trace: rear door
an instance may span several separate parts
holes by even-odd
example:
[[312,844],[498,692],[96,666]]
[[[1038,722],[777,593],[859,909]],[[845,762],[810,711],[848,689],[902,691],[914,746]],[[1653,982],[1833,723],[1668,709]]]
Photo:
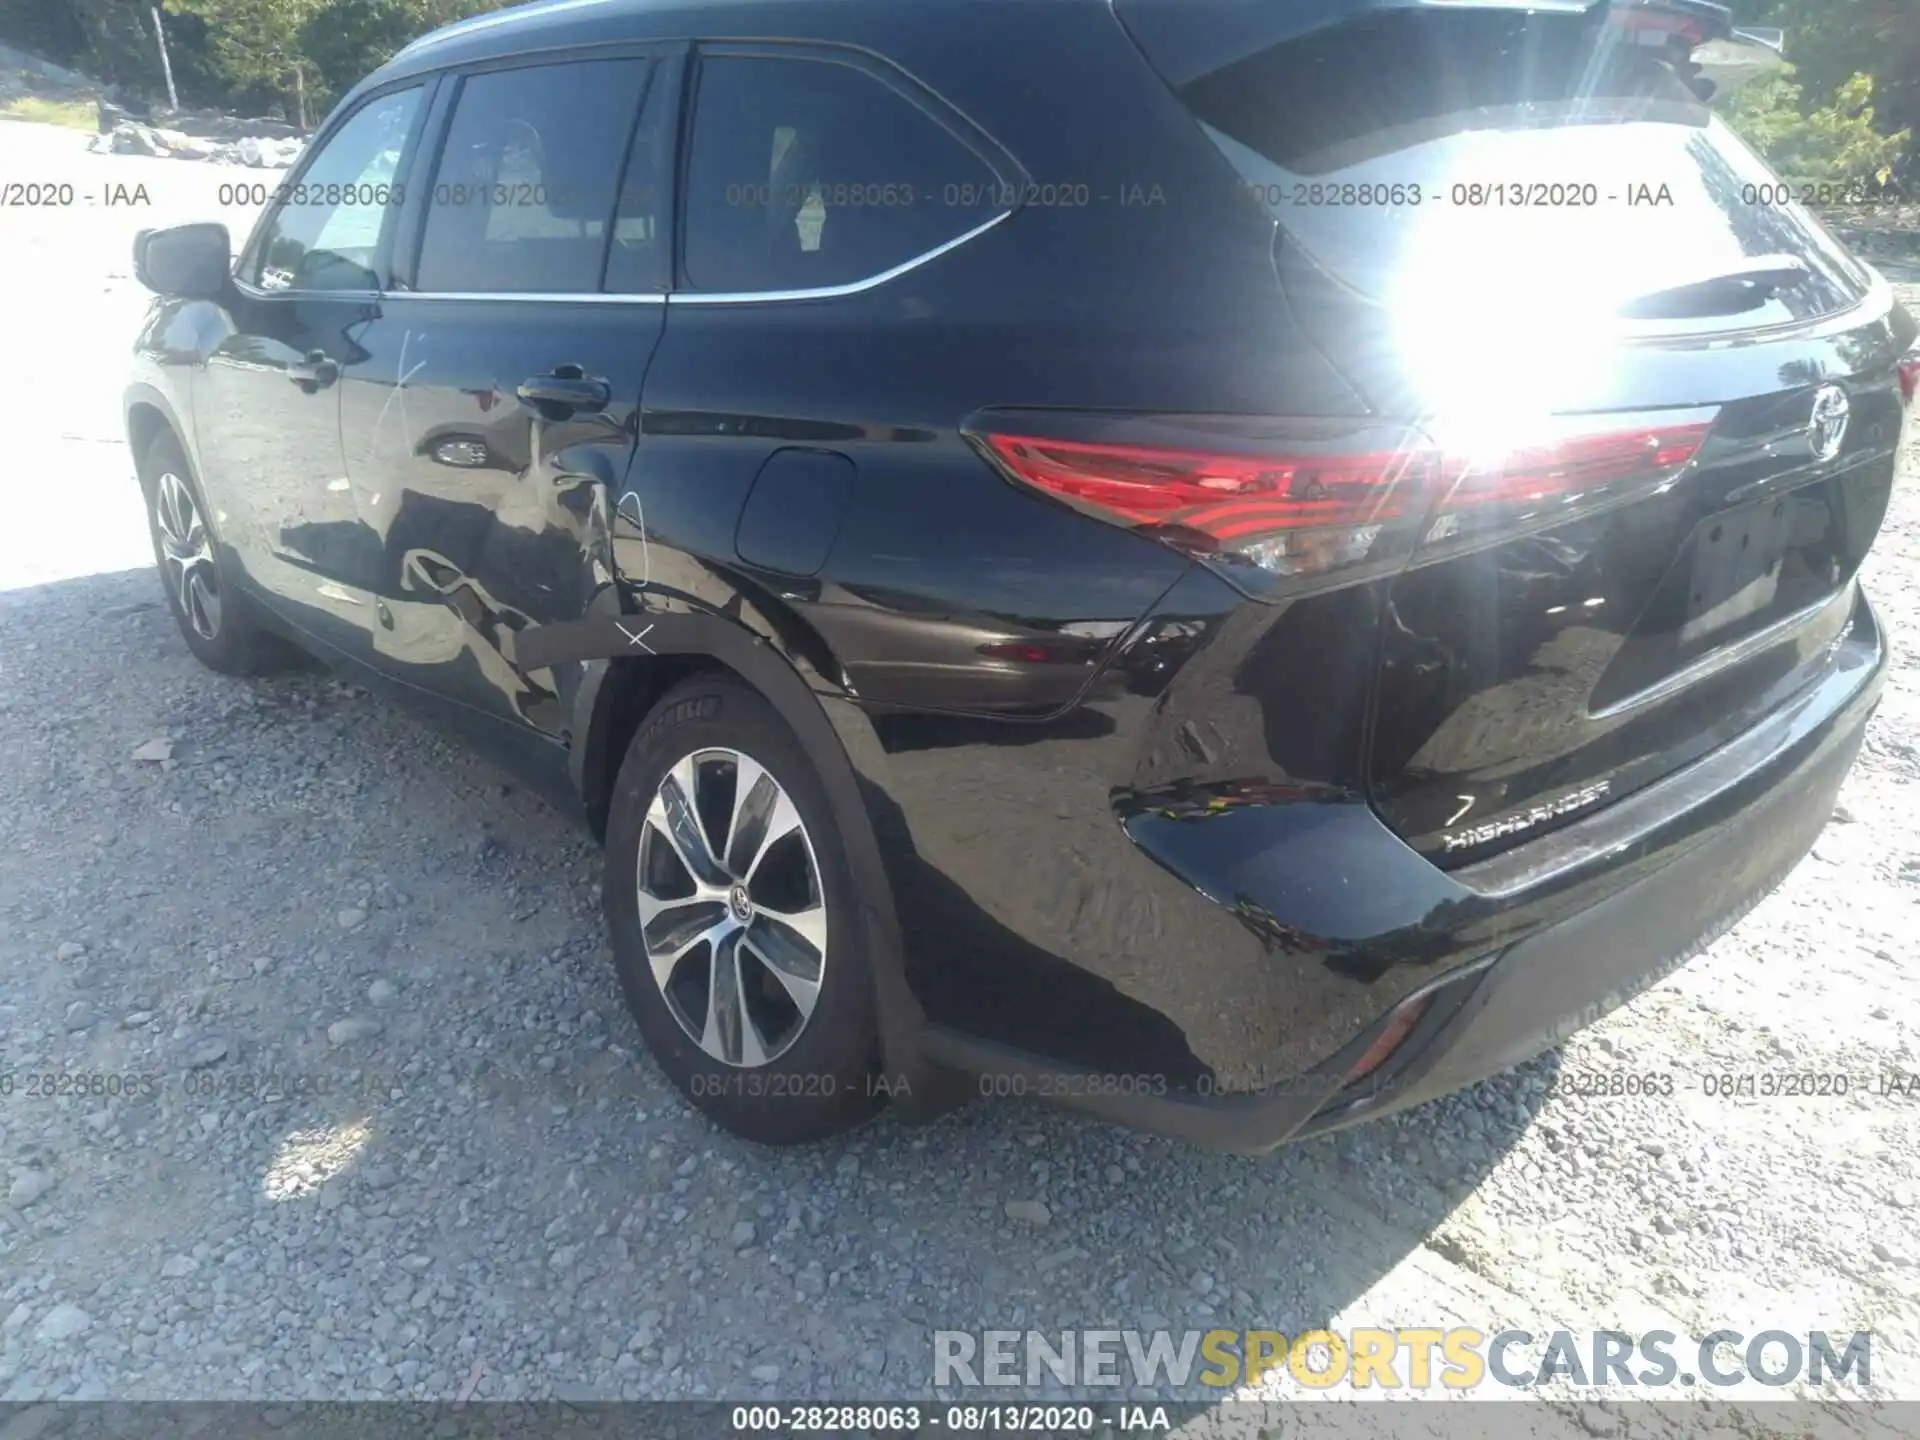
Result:
[[667,275],[669,161],[680,52],[631,46],[495,64],[447,77],[410,188],[405,242],[397,247],[394,283],[341,381],[344,466],[368,548],[377,556],[370,662],[392,677],[557,739],[572,678],[520,663],[516,639],[528,627],[579,616],[611,578],[610,496],[631,459],[641,387],[662,328]]
[[[1158,0],[1122,0],[1118,10],[1227,162],[1244,196],[1275,221],[1275,273],[1303,327],[1379,413],[1419,427],[1433,508],[1406,570],[1385,584],[1369,765],[1372,801],[1395,830],[1444,865],[1466,862],[1620,797],[1706,752],[1788,700],[1828,663],[1855,610],[1854,575],[1886,508],[1902,411],[1894,368],[1914,329],[1886,289],[1785,193],[1765,164],[1699,100],[1687,20],[1714,7],[1344,4],[1222,7],[1234,25],[1169,28]],[[1660,45],[1628,26],[1665,9]]]

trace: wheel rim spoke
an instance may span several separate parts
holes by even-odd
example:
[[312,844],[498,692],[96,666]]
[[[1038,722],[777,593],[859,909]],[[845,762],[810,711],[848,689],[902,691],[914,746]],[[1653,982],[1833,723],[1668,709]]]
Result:
[[810,962],[816,966],[826,949],[826,915],[824,907],[818,903],[799,911],[779,911],[762,906],[756,907],[753,928],[756,938],[763,933],[773,936],[775,943],[786,947],[792,951],[812,956]]
[[742,935],[741,942],[784,989],[803,1019],[809,1018],[820,993],[821,953],[807,954],[757,925]]
[[656,982],[664,992],[673,981],[680,962],[703,944],[708,946],[712,954],[717,955],[726,938],[735,928],[730,921],[723,921],[678,935],[672,943],[663,944],[656,948],[649,946],[649,963]]
[[786,793],[776,787],[774,801],[760,831],[749,861],[739,872],[744,883],[751,884],[763,860],[776,843],[792,832],[801,828],[800,817]]
[[709,851],[706,838],[693,807],[696,779],[692,757],[688,757],[662,780],[646,820],[669,844],[689,876],[700,886],[717,889],[725,888],[726,876]]
[[698,895],[679,900],[658,901],[642,892],[641,909],[643,933],[650,951],[665,952],[676,958],[729,919],[724,901]]
[[169,473],[162,476],[159,482],[157,500],[157,513],[163,533],[176,547],[184,540],[184,530],[179,513],[180,484],[177,478]]
[[723,852],[727,868],[735,875],[744,874],[760,847],[779,787],[757,762],[743,755],[737,761],[734,800]]
[[[776,777],[752,757],[725,747],[707,747],[684,756],[661,777],[643,820],[637,891],[641,938],[651,973],[676,1023],[709,1057],[731,1067],[748,1069],[775,1061],[792,1046],[816,1009],[824,979],[828,925],[816,856],[799,812]],[[724,790],[729,770],[733,778],[731,795]],[[778,845],[777,863],[766,861]]]
[[197,566],[183,571],[186,581],[186,610],[197,632],[207,639],[213,638],[218,630],[220,615],[220,601],[217,594],[208,583],[205,567]]
[[750,1067],[765,1064],[769,1058],[763,1041],[745,1003],[740,964],[739,931],[735,931],[714,946],[705,1028],[701,1040],[704,1049],[732,1065]]
[[155,488],[154,517],[159,536],[163,575],[184,620],[201,636],[210,640],[217,635],[221,616],[221,604],[210,536],[187,487],[177,474],[166,472],[159,477]]

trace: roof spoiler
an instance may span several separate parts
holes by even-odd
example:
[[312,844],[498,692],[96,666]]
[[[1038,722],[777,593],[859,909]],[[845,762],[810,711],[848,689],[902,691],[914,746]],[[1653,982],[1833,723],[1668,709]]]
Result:
[[1733,31],[1728,39],[1708,41],[1694,50],[1692,58],[1702,77],[1715,85],[1717,94],[1725,94],[1769,71],[1780,68],[1784,63],[1785,36],[1783,30],[1767,28],[1741,28]]
[[1678,60],[1684,76],[1704,100],[1727,92],[1784,63],[1784,31],[1771,28],[1734,26],[1731,7],[1711,0],[1609,0],[1609,19],[1633,36],[1635,42],[1685,53]]

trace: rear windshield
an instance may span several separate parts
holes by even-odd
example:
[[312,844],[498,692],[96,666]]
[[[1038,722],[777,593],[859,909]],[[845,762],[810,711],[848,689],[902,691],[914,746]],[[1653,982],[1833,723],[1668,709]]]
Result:
[[[1400,12],[1378,14],[1265,50],[1181,87],[1181,97],[1254,194],[1321,267],[1368,297],[1390,302],[1407,293],[1487,291],[1504,308],[1544,303],[1663,332],[1753,327],[1818,318],[1860,300],[1870,278],[1786,192],[1763,161],[1681,83],[1667,63],[1634,46],[1596,43],[1594,28],[1570,18]],[[1724,278],[1759,273],[1769,281],[1726,288]]]

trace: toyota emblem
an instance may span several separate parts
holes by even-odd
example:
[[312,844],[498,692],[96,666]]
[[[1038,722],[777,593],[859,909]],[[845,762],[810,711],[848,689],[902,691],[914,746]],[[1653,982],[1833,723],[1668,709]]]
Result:
[[1850,405],[1847,395],[1841,387],[1830,384],[1821,387],[1814,395],[1808,425],[1808,436],[1816,458],[1827,461],[1840,452],[1849,423]]

